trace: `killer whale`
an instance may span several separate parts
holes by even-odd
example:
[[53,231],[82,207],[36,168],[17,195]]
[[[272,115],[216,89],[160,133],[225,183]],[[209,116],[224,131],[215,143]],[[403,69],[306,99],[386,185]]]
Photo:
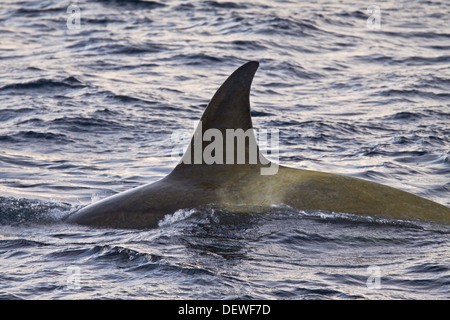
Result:
[[[331,173],[297,169],[275,164],[264,157],[259,150],[253,132],[250,110],[250,88],[259,63],[251,60],[232,73],[216,92],[204,111],[193,137],[179,164],[165,177],[158,181],[117,194],[87,206],[69,215],[65,221],[82,225],[117,228],[150,228],[157,227],[160,220],[180,209],[198,208],[206,206],[217,206],[228,210],[249,212],[274,205],[286,205],[299,210],[321,210],[396,219],[431,221],[446,224],[450,224],[450,208],[413,194],[367,180]],[[233,140],[234,148],[225,145],[225,140],[210,139],[210,144],[199,138],[212,131],[218,136],[227,134],[231,130],[240,130],[246,134],[247,143],[237,146],[237,140]],[[214,142],[216,148],[213,161],[201,157]],[[223,152],[222,157],[216,157],[219,149]],[[273,174],[263,174],[264,170],[268,170]],[[240,150],[242,157],[238,155]]]

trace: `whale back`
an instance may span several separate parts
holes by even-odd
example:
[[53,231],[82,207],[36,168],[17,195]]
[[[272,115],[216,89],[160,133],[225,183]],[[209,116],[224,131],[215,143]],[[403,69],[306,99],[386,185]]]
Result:
[[[155,227],[166,214],[173,214],[177,209],[198,208],[211,205],[236,211],[255,212],[262,207],[270,209],[273,205],[286,205],[299,210],[320,210],[399,219],[416,219],[450,224],[450,208],[406,192],[366,180],[329,173],[297,169],[280,166],[265,159],[259,150],[253,130],[250,111],[250,89],[253,78],[258,67],[258,62],[248,62],[231,74],[214,95],[207,106],[194,133],[189,145],[180,162],[169,175],[158,181],[109,197],[71,214],[66,221],[89,225],[130,228]],[[243,134],[246,142],[242,145],[242,137],[235,135],[228,139],[229,132]],[[276,170],[267,174],[261,172],[274,165]]]

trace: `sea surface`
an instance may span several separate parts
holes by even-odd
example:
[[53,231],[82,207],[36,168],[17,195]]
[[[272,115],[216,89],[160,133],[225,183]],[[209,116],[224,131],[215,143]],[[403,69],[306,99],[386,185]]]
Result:
[[0,2],[0,299],[450,299],[450,227],[431,223],[359,217],[344,213],[301,211],[275,205],[270,212],[242,214],[212,209],[185,208],[165,217],[157,229],[133,230],[95,228],[68,224],[62,219],[78,208],[113,194],[163,178],[174,166],[174,148],[181,143],[172,137],[175,131],[192,132],[210,98],[230,73],[248,60],[260,61],[251,94],[253,124],[256,129],[278,129],[280,138],[278,163],[293,167],[346,174],[399,188],[450,207],[450,1],[287,1],[163,1],[126,0],[100,1],[31,1],[9,0]]

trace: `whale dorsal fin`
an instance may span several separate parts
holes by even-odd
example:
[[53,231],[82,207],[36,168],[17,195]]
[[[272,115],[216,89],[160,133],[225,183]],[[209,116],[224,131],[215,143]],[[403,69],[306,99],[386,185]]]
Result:
[[[250,89],[253,78],[259,65],[257,61],[252,61],[245,64],[232,73],[216,92],[207,106],[195,131],[189,146],[184,154],[182,159],[177,167],[188,165],[209,164],[258,164],[262,163],[267,164],[268,161],[261,155],[258,148],[253,130],[250,111]],[[246,141],[242,145],[242,139]]]
[[251,84],[259,64],[258,62],[248,62],[233,72],[217,91],[210,101],[201,118],[203,129],[215,128],[220,130],[225,129],[243,129],[244,131],[252,127],[250,111],[250,99],[249,99]]

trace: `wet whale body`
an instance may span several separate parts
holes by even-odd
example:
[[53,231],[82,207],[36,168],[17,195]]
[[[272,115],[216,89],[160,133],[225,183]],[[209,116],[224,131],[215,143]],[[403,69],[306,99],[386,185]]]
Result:
[[[182,159],[172,172],[161,180],[114,195],[76,211],[67,217],[68,222],[92,226],[118,228],[148,228],[157,227],[160,220],[180,209],[198,208],[212,206],[234,211],[253,212],[263,210],[275,204],[286,205],[299,210],[317,210],[347,213],[385,218],[429,221],[446,224],[450,224],[450,208],[404,191],[366,180],[338,174],[297,169],[279,165],[268,160],[259,151],[252,127],[249,96],[251,84],[259,63],[252,61],[245,64],[232,73],[215,94],[204,111],[198,126]],[[235,134],[231,139],[227,139],[230,132]],[[244,135],[244,139],[240,139],[239,133]]]

